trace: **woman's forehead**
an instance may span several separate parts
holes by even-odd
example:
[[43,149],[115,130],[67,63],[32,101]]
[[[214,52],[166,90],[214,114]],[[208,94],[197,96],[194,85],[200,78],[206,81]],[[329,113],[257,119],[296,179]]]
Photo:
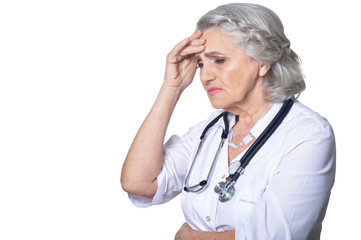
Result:
[[233,37],[227,34],[223,33],[219,30],[216,28],[210,28],[203,32],[201,39],[205,39],[206,40],[204,52],[200,53],[195,56],[196,59],[200,59],[202,57],[215,57],[220,56],[218,57],[226,56],[239,55],[241,51],[243,53],[242,49],[235,44],[235,41]]
[[233,51],[236,49],[240,49],[235,43],[235,41],[233,37],[227,34],[223,33],[219,30],[216,28],[212,28],[203,32],[201,39],[205,39],[206,41],[205,45],[206,47],[205,53],[224,53],[229,51]]

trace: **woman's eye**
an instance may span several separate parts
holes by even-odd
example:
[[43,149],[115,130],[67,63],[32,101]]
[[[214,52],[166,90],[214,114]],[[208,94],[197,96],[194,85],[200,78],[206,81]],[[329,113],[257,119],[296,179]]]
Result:
[[215,62],[218,64],[224,63],[225,61],[225,59],[221,58],[220,59],[216,59]]

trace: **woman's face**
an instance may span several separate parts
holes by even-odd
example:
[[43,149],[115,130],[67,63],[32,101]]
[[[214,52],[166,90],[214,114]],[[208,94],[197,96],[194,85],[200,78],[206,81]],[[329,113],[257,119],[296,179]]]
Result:
[[203,86],[207,93],[213,107],[217,109],[223,109],[236,114],[240,111],[245,111],[249,110],[250,106],[255,105],[262,104],[265,100],[263,88],[263,77],[267,72],[270,66],[263,66],[253,59],[247,56],[239,46],[235,45],[233,37],[222,33],[216,28],[212,28],[205,31],[202,36],[202,39],[206,39],[205,48],[204,52],[195,56],[197,60],[200,71],[200,78]]

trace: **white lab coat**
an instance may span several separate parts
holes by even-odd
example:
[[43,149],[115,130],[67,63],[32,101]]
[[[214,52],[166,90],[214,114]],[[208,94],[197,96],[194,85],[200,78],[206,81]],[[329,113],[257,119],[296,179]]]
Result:
[[[158,190],[153,199],[147,199],[132,195],[128,195],[135,205],[141,207],[164,203],[182,193],[182,206],[185,218],[193,229],[204,231],[219,231],[236,230],[236,239],[313,239],[320,239],[321,226],[326,210],[335,176],[335,141],[331,126],[323,117],[296,101],[281,125],[254,157],[246,168],[244,174],[240,177],[235,185],[236,191],[234,197],[228,202],[218,202],[218,196],[214,191],[214,186],[228,175],[228,146],[226,141],[223,147],[208,185],[201,193],[184,192],[183,187],[185,177],[198,146],[200,136],[204,128],[220,111],[215,111],[209,119],[198,124],[181,137],[173,135],[164,146],[165,163],[158,177]],[[221,119],[208,131],[206,140],[189,179],[189,185],[193,185],[206,178],[215,153],[221,139],[221,133],[224,126],[223,120]],[[282,103],[275,103],[269,110],[256,124],[250,132],[257,138],[267,126],[281,107]],[[235,116],[229,113],[230,128],[235,124]],[[245,152],[236,157],[233,161],[240,159]]]

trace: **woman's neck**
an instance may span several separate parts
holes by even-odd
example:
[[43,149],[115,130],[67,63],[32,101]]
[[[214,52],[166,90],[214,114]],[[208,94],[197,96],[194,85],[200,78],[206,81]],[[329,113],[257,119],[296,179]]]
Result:
[[242,126],[249,126],[247,125],[253,126],[268,110],[271,106],[272,106],[273,102],[265,100],[261,101],[258,101],[251,104],[244,105],[236,107],[231,108],[230,110],[224,109],[238,116],[237,118],[238,122],[235,124],[238,124]]

